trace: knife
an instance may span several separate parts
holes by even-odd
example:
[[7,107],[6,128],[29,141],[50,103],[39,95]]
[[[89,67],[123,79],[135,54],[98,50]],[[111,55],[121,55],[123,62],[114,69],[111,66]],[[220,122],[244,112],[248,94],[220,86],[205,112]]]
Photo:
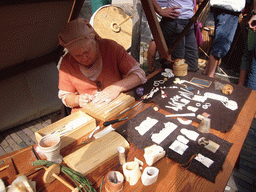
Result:
[[117,119],[109,121],[104,122],[103,124],[104,126],[108,126],[108,125],[116,123],[124,120],[128,119],[128,117],[124,117],[126,118]]

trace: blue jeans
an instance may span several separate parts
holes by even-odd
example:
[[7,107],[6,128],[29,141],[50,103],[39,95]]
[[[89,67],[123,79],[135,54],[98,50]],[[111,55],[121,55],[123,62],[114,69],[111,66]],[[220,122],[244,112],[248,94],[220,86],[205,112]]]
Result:
[[[183,59],[187,60],[185,61],[188,65],[188,70],[191,71],[196,71],[198,68],[198,48],[196,42],[195,34],[194,31],[194,27],[192,26],[188,31],[181,41],[179,43],[171,54],[172,60],[179,59]],[[190,19],[172,19],[163,17],[160,23],[161,28],[166,42],[169,50],[171,48],[175,41],[179,36],[182,31],[188,23]]]
[[249,87],[256,91],[256,44],[255,42],[254,48],[254,52],[252,60],[250,69],[248,75],[248,80],[247,87]]
[[231,46],[238,24],[239,14],[235,13],[228,12],[224,10],[215,8],[216,9],[212,9],[213,13],[214,13],[215,27],[215,36],[212,48],[211,54],[215,57],[219,58],[223,58],[228,52]]

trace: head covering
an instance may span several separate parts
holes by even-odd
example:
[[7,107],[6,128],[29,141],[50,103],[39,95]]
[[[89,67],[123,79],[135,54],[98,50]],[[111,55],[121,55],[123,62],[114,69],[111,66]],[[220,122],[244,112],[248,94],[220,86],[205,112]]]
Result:
[[80,18],[76,19],[67,23],[58,36],[60,45],[66,48],[70,51],[73,49],[78,48],[81,46],[85,46],[95,39],[95,34],[94,30],[90,24],[83,18]]

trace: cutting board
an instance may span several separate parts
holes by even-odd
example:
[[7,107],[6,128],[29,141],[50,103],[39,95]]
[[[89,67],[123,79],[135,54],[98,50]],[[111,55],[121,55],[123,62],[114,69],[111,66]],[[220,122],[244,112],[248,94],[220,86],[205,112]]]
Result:
[[95,169],[99,166],[103,164],[107,161],[116,156],[118,159],[118,153],[117,148],[120,146],[127,148],[129,148],[129,143],[118,133],[114,131],[111,132],[96,140],[86,145],[74,152],[64,157],[64,162],[71,168],[85,175],[89,173]]
[[97,119],[104,121],[106,121],[112,117],[116,115],[135,102],[135,98],[129,95],[127,95],[123,93],[121,93],[118,97],[109,103],[107,104],[103,104],[99,105],[95,104],[92,102],[89,103],[83,107],[82,111]]

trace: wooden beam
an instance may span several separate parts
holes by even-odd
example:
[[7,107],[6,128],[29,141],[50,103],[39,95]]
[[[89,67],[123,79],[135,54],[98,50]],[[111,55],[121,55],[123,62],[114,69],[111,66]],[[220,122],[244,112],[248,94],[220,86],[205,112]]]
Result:
[[150,27],[150,29],[156,43],[157,49],[161,58],[164,59],[171,61],[171,58],[169,54],[168,53],[168,48],[161,29],[158,21],[156,15],[153,5],[152,1],[150,0],[141,0],[142,5]]

